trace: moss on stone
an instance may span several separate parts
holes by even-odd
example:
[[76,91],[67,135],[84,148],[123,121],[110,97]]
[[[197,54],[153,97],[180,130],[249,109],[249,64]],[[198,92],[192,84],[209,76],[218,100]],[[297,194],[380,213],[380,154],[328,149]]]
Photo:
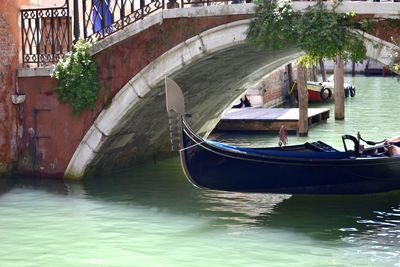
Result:
[[15,167],[14,164],[10,164],[0,163],[0,177],[9,177],[13,176]]

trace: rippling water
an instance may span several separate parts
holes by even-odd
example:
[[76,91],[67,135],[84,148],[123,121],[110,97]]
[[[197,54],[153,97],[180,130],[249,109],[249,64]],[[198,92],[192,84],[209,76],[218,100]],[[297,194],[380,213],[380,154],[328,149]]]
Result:
[[[0,180],[0,266],[213,266],[400,266],[400,192],[360,196],[296,196],[272,194],[245,194],[209,191],[197,189],[187,182],[180,169],[179,162],[176,158],[116,173],[107,177],[97,177],[79,182],[60,182],[51,180],[18,178],[10,180]],[[343,133],[351,133],[361,130],[368,139],[380,139],[398,132],[399,95],[400,85],[391,79],[357,77],[353,80],[347,80],[357,85],[357,96],[346,101],[346,122],[336,122],[330,118],[327,123],[313,127],[310,132],[310,139],[322,139],[340,148],[340,142],[335,140]],[[257,135],[253,136],[220,136],[231,143],[239,143],[244,140],[252,145],[276,144],[276,136]],[[292,143],[306,140],[290,137]]]

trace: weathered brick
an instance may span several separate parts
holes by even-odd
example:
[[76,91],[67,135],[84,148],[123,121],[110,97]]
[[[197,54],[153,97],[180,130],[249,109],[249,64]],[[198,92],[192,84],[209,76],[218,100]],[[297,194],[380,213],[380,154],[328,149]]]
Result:
[[[16,137],[17,117],[16,110],[13,106],[10,100],[10,95],[15,91],[15,73],[17,65],[17,56],[16,41],[18,38],[16,28],[18,18],[15,14],[17,3],[12,3],[10,7],[5,8],[7,12],[3,14],[1,9],[0,12],[0,166],[5,166],[7,170],[17,158],[17,141]],[[0,177],[2,175],[2,171],[0,167]],[[13,31],[9,25],[13,25]],[[7,13],[7,17],[3,16]]]

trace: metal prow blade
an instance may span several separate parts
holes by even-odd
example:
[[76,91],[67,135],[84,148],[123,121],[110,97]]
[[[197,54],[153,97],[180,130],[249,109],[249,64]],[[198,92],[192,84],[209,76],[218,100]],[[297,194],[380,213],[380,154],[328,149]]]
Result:
[[172,111],[182,116],[184,115],[185,109],[184,97],[181,89],[178,84],[171,79],[170,80],[167,76],[165,79],[166,101],[166,105],[168,113]]
[[180,148],[180,141],[182,122],[182,117],[184,114],[185,110],[184,97],[181,89],[178,84],[176,84],[173,80],[166,77],[165,79],[166,101],[166,106],[168,114],[170,135],[172,148],[172,151],[178,151]]

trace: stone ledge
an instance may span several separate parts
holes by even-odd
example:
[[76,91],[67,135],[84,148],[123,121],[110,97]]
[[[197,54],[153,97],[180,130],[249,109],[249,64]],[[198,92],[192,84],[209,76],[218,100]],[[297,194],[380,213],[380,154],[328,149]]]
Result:
[[[352,2],[345,1],[337,8],[337,12],[344,13],[353,12],[353,11],[357,14],[372,14],[379,17],[395,17],[399,15],[400,11],[400,3],[394,2],[376,2],[354,1],[350,1]],[[303,10],[309,6],[315,5],[316,1],[294,1],[293,4],[293,9],[298,11]],[[326,6],[332,6],[332,3],[326,2]]]
[[184,8],[168,9],[163,10],[163,19],[169,19],[187,17],[197,17],[216,16],[235,15],[254,14],[256,9],[256,5],[251,3],[246,4],[234,4],[215,6],[205,6]]
[[53,73],[54,69],[54,64],[53,66],[47,67],[28,68],[21,68],[17,69],[17,77],[21,78],[22,77],[35,77],[42,76],[44,77],[49,76]]

